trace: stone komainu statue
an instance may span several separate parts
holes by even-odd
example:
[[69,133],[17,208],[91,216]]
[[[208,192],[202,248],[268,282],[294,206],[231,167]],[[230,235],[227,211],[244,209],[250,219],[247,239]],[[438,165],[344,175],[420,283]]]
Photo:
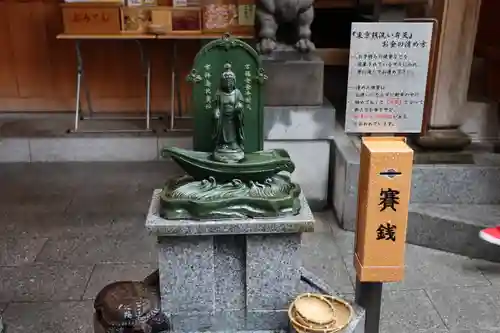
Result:
[[310,27],[314,17],[314,0],[256,0],[256,14],[259,43],[257,46],[260,53],[267,54],[275,50],[276,46],[278,27],[288,26],[295,27],[295,31],[288,31],[284,32],[285,36],[294,35],[295,47],[302,52],[309,52],[315,49],[314,44],[310,41],[311,33]]

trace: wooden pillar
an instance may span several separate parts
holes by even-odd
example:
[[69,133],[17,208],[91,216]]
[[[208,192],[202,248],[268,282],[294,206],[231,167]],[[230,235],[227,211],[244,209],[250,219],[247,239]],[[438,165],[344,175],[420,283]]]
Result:
[[419,142],[422,146],[432,148],[462,148],[470,144],[470,138],[461,132],[459,128],[468,116],[466,106],[474,48],[481,2],[481,0],[435,0],[435,5],[442,8],[435,72],[434,77],[430,75],[434,80],[434,87],[431,112],[429,123],[429,130],[424,137],[420,138]]

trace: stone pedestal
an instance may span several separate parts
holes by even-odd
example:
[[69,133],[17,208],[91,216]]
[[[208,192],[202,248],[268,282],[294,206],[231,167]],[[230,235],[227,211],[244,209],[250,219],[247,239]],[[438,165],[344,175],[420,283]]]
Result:
[[169,220],[159,217],[159,190],[155,190],[146,223],[147,229],[158,237],[158,255],[162,311],[170,317],[173,330],[179,332],[206,331],[266,330],[287,329],[288,321],[286,310],[292,299],[299,294],[300,272],[301,263],[299,253],[302,232],[314,231],[314,218],[303,195],[301,195],[302,208],[300,214],[296,216],[268,219],[228,220],[208,221]]
[[317,211],[324,209],[327,205],[331,143],[334,132],[335,116],[334,106],[325,98],[320,106],[294,106],[264,107],[264,149],[282,148],[287,150],[296,166],[296,169],[292,175],[292,180],[300,184],[312,210]]
[[266,83],[264,87],[265,92],[264,94],[265,98],[264,102],[266,106],[315,106],[323,104],[323,93],[324,61],[316,54],[301,54],[294,50],[282,50],[271,53],[271,55],[261,56],[263,66],[267,75],[270,79]]
[[429,129],[425,136],[421,136],[416,139],[415,143],[419,146],[425,149],[434,150],[449,150],[447,151],[461,150],[470,145],[471,143],[471,139],[468,135],[464,133],[458,128],[434,129]]

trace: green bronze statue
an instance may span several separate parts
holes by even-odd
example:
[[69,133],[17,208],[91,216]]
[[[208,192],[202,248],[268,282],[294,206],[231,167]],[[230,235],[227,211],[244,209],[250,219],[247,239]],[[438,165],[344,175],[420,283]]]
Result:
[[242,93],[236,87],[236,75],[231,69],[231,64],[227,62],[224,66],[225,69],[220,78],[220,86],[215,97],[214,120],[215,121],[214,132],[215,150],[213,154],[214,160],[229,163],[235,163],[244,159],[244,129],[243,125],[244,109],[244,99]]
[[301,193],[300,186],[290,180],[295,167],[288,153],[283,149],[263,150],[263,100],[261,87],[267,77],[262,70],[259,57],[255,50],[242,41],[226,35],[221,39],[211,42],[203,47],[196,56],[193,69],[187,79],[194,83],[192,96],[195,128],[194,133],[194,151],[169,146],[163,150],[163,155],[170,157],[185,171],[187,175],[168,180],[160,195],[161,217],[168,219],[189,219],[202,220],[209,219],[273,217],[298,214],[301,207],[299,197]]

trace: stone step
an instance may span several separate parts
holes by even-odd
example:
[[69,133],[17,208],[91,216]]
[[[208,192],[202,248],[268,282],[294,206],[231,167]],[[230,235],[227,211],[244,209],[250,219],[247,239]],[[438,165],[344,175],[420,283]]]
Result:
[[462,204],[425,204],[419,203],[410,205],[409,210],[408,221],[407,242],[413,244],[454,253],[464,255],[468,257],[500,262],[500,247],[488,243],[479,238],[478,234],[481,229],[493,226],[500,224],[500,205]]
[[[492,153],[485,147],[471,147],[469,151],[457,152],[424,152],[416,151],[412,175],[411,203],[424,205],[423,207],[438,205],[476,205],[500,205],[500,154]],[[356,223],[357,199],[357,193],[360,164],[359,157],[359,140],[347,136],[338,123],[333,140],[334,145],[332,169],[332,188],[331,199],[340,225],[344,230],[354,231]]]

